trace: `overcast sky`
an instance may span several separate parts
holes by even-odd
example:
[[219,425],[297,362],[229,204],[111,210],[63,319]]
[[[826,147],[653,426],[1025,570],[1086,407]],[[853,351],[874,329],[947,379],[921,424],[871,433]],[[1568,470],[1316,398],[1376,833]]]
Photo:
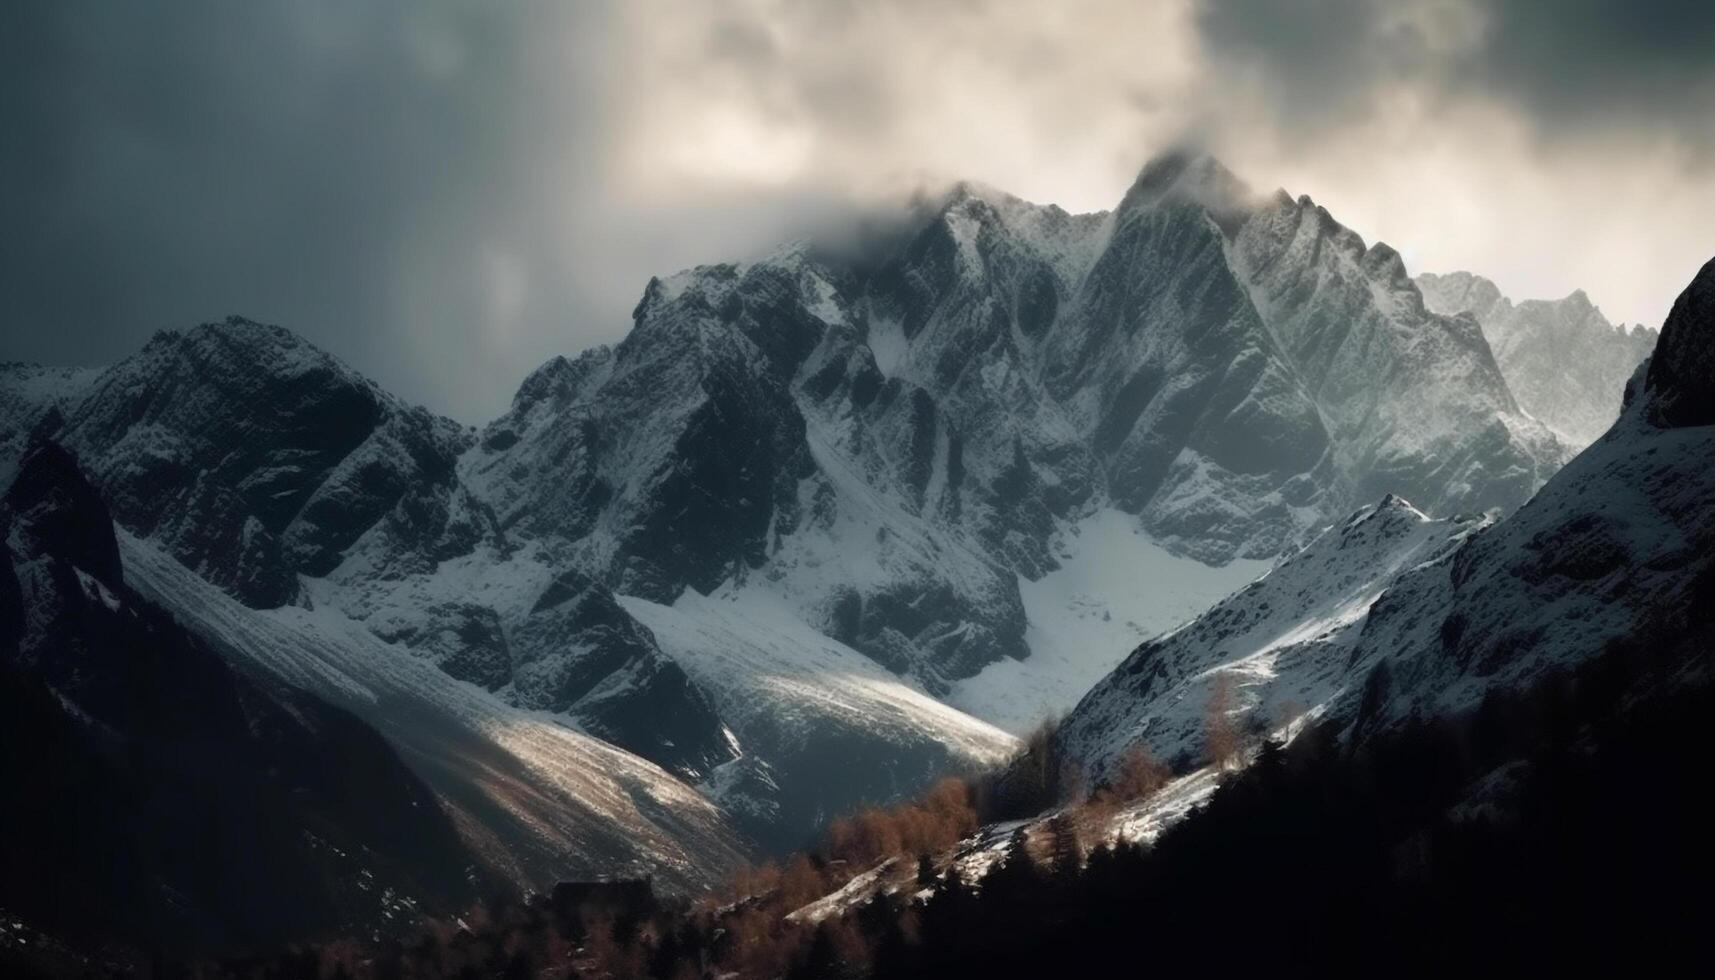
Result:
[[1492,277],[1514,298],[1558,297],[1582,286],[1613,320],[1658,324],[1676,292],[1715,250],[1715,3],[1656,0],[1165,0],[1155,3],[1108,0],[626,0],[612,3],[86,2],[15,0],[0,8],[0,358],[103,364],[133,351],[153,332],[239,313],[294,328],[407,397],[471,423],[499,413],[526,372],[548,357],[621,337],[648,276],[699,262],[749,257],[868,196],[965,176],[1077,211],[1111,207],[1151,153],[1188,136],[1205,142],[1255,187],[1311,194],[1367,239],[1393,243],[1414,272],[1467,268]]

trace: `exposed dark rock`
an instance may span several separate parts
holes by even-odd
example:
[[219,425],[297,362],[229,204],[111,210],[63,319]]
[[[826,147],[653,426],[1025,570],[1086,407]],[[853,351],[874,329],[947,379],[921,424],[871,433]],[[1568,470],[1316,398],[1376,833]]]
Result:
[[528,616],[511,631],[514,695],[522,706],[567,712],[582,720],[591,731],[689,778],[700,776],[735,755],[717,716],[704,694],[661,652],[652,634],[619,605],[609,590],[577,571],[563,572],[540,596]]
[[1704,265],[1690,286],[1678,297],[1664,325],[1648,370],[1647,388],[1653,398],[1652,419],[1665,426],[1694,426],[1715,424],[1715,259]]
[[29,448],[14,480],[0,501],[7,515],[10,532],[27,555],[49,555],[88,574],[110,588],[119,588],[122,577],[118,547],[108,513],[99,493],[84,478],[73,455],[56,443],[42,442]]
[[449,481],[468,438],[457,425],[405,406],[288,331],[236,318],[181,333],[162,332],[133,357],[105,372],[70,414],[62,437],[83,459],[121,524],[141,535],[156,535],[183,561],[249,604],[271,607],[296,596],[295,573],[324,574],[337,565],[346,548],[396,506],[408,487]]

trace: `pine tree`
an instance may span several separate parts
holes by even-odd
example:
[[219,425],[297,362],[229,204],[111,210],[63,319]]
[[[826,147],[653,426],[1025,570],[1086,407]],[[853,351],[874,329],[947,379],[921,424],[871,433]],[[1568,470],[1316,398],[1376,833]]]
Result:
[[941,884],[922,911],[922,957],[930,963],[956,961],[966,944],[979,941],[972,928],[976,912],[976,897],[955,864],[948,871]]
[[825,921],[816,930],[805,959],[795,966],[789,976],[795,980],[816,980],[836,975],[839,965],[839,957],[830,925]]
[[902,912],[888,917],[877,942],[871,968],[871,976],[879,978],[908,976],[915,972],[915,950],[906,933],[904,916],[910,913]]
[[1027,827],[1021,826],[1013,833],[1005,859],[982,880],[982,896],[985,903],[992,902],[1004,907],[1013,904],[1020,906],[1034,899],[1043,877],[1029,846]]

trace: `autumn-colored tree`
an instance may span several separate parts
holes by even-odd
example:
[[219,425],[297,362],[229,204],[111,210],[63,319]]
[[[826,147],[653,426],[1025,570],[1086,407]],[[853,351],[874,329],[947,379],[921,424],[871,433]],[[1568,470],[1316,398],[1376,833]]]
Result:
[[847,860],[852,851],[856,833],[855,825],[852,820],[844,817],[837,817],[829,823],[823,834],[824,850],[831,859]]
[[1153,756],[1145,745],[1139,743],[1128,748],[1121,758],[1110,785],[1111,791],[1118,802],[1125,803],[1135,802],[1148,798],[1161,789],[1172,777],[1171,770]]
[[[830,869],[837,868],[847,876],[861,872],[887,859],[943,850],[976,830],[978,821],[971,784],[957,778],[948,778],[940,781],[918,801],[899,805],[891,809],[867,808],[850,818],[841,818],[831,822],[824,836],[822,850]],[[839,882],[829,878],[827,885],[835,888]]]
[[781,869],[771,861],[756,866],[746,865],[736,870],[729,888],[731,901],[738,902],[752,897],[764,895],[776,889],[780,883]]
[[903,843],[896,820],[892,815],[872,806],[861,811],[855,821],[856,828],[853,857],[866,866],[871,865],[900,852]]
[[1215,676],[1206,710],[1205,723],[1205,746],[1209,762],[1218,769],[1227,769],[1236,762],[1242,745],[1240,730],[1233,717],[1232,681],[1229,674],[1222,672]]
[[971,787],[967,781],[956,777],[947,777],[938,781],[924,797],[924,805],[932,812],[943,815],[950,822],[967,824],[974,829],[976,818],[971,797]]
[[822,873],[805,854],[798,854],[789,863],[779,879],[779,889],[784,909],[789,912],[801,908],[829,892]]
[[778,909],[751,908],[737,912],[725,918],[722,923],[727,932],[728,941],[722,965],[741,976],[779,976],[789,968],[793,944]]
[[1118,799],[1110,789],[1103,788],[1069,811],[1083,851],[1089,852],[1103,845],[1109,838],[1114,828],[1114,821],[1119,809]]
[[1106,843],[1113,835],[1115,819],[1121,808],[1152,796],[1171,780],[1172,773],[1169,767],[1155,759],[1144,744],[1136,744],[1128,749],[1115,767],[1111,777],[1079,805],[1067,811],[1078,840],[1085,851],[1091,850]]
[[1059,765],[1059,776],[1057,782],[1056,796],[1058,801],[1064,803],[1075,803],[1083,801],[1089,794],[1089,782],[1083,767],[1075,761],[1068,759],[1062,759]]

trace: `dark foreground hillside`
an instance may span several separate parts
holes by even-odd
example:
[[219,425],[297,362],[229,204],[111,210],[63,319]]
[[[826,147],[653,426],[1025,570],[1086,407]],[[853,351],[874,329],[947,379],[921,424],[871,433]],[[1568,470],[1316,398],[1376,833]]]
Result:
[[[1287,747],[1267,743],[1253,767],[1231,776],[1206,805],[1146,849],[1128,845],[1081,854],[1049,833],[1045,846],[1022,848],[976,886],[924,869],[925,898],[885,897],[816,927],[779,921],[793,906],[790,871],[772,891],[717,908],[665,908],[642,886],[568,888],[528,904],[491,907],[405,943],[300,948],[277,956],[185,966],[183,975],[291,978],[701,976],[896,977],[1101,975],[1196,968],[1221,972],[1413,974],[1580,965],[1635,970],[1693,951],[1715,905],[1707,888],[1715,863],[1705,780],[1708,719],[1715,716],[1707,615],[1694,613],[1666,630],[1612,648],[1606,655],[1522,692],[1493,694],[1466,717],[1416,724],[1349,750],[1328,731],[1310,730]],[[83,972],[50,958],[33,963],[50,973]]]
[[354,716],[307,693],[243,676],[128,583],[108,511],[70,453],[49,441],[33,446],[0,498],[0,839],[0,977],[28,966],[35,947],[14,923],[45,930],[82,951],[110,942],[169,951],[273,949],[291,940],[411,928],[424,911],[458,909],[477,893],[478,866],[434,796],[376,731]]
[[1707,889],[1715,859],[1704,780],[1708,723],[1715,709],[1706,645],[1691,660],[1669,659],[1640,643],[1519,694],[1495,693],[1468,717],[1417,724],[1349,753],[1326,731],[1310,731],[1286,748],[1267,744],[1256,764],[1224,785],[1200,812],[1167,832],[1152,849],[1099,850],[1078,873],[1032,867],[1006,869],[973,899],[938,895],[921,914],[923,943],[902,949],[886,976],[933,975],[952,967],[992,976],[1074,975],[1138,965],[1304,973],[1414,974],[1574,965],[1635,969],[1696,950],[1715,904]]

